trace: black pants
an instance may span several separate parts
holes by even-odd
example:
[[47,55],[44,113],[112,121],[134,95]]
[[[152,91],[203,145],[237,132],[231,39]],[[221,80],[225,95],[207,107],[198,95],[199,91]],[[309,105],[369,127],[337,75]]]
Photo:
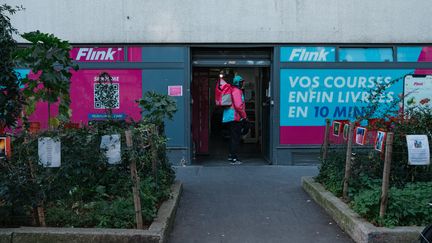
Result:
[[232,121],[234,122],[229,122],[230,133],[229,152],[229,157],[233,159],[237,159],[237,155],[238,149],[240,143],[241,137],[241,122]]

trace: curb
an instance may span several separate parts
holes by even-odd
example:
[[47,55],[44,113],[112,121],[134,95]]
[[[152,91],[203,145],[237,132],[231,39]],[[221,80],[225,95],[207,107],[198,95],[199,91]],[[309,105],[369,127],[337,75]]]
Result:
[[182,182],[176,181],[171,188],[172,190],[171,197],[160,206],[157,216],[147,230],[127,229],[112,229],[90,228],[60,228],[48,227],[44,228],[38,227],[25,227],[4,229],[0,229],[0,243],[12,243],[16,242],[23,243],[43,243],[60,242],[64,243],[68,242],[79,243],[95,242],[106,243],[136,243],[140,242],[151,243],[165,243],[173,224],[180,197],[182,192]]
[[302,177],[302,187],[314,200],[318,204],[325,209],[336,222],[346,233],[350,235],[353,240],[358,243],[374,243],[389,242],[396,243],[417,242],[420,233],[424,227],[397,227],[393,228],[377,227],[362,218],[338,198],[324,188],[321,184],[314,181],[313,177]]

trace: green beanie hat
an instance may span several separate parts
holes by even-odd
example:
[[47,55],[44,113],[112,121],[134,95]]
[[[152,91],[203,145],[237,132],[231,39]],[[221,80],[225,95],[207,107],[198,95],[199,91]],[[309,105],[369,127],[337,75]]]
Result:
[[244,80],[243,79],[240,75],[235,75],[234,79],[233,80],[233,85],[239,86],[240,82]]

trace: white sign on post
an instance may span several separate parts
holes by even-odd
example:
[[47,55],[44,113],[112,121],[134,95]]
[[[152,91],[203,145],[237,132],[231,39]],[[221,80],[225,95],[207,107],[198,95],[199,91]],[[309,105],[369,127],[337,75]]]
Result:
[[111,135],[106,135],[102,136],[100,147],[101,150],[102,148],[105,152],[105,156],[107,157],[109,165],[110,164],[120,164],[121,162],[121,147],[120,134],[113,134]]
[[430,156],[429,145],[427,135],[406,135],[407,144],[408,148],[408,164],[413,165],[429,165],[430,163]]
[[40,163],[45,167],[60,167],[61,163],[61,143],[59,139],[48,137],[42,137],[38,139],[38,154]]

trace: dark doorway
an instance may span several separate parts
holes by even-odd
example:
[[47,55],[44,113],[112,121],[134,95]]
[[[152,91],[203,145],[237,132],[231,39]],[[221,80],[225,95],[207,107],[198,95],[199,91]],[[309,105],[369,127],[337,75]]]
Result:
[[[200,164],[223,163],[227,162],[228,151],[229,133],[228,127],[222,121],[223,108],[215,107],[214,96],[214,91],[219,72],[224,67],[193,67],[191,91],[192,97],[192,135],[194,150],[194,164]],[[269,120],[270,74],[270,67],[233,67],[234,71],[242,76],[245,80],[244,98],[246,105],[246,112],[252,128],[248,134],[242,137],[242,141],[239,150],[239,157],[245,164],[264,163],[264,159],[269,160],[269,136],[270,132]]]

